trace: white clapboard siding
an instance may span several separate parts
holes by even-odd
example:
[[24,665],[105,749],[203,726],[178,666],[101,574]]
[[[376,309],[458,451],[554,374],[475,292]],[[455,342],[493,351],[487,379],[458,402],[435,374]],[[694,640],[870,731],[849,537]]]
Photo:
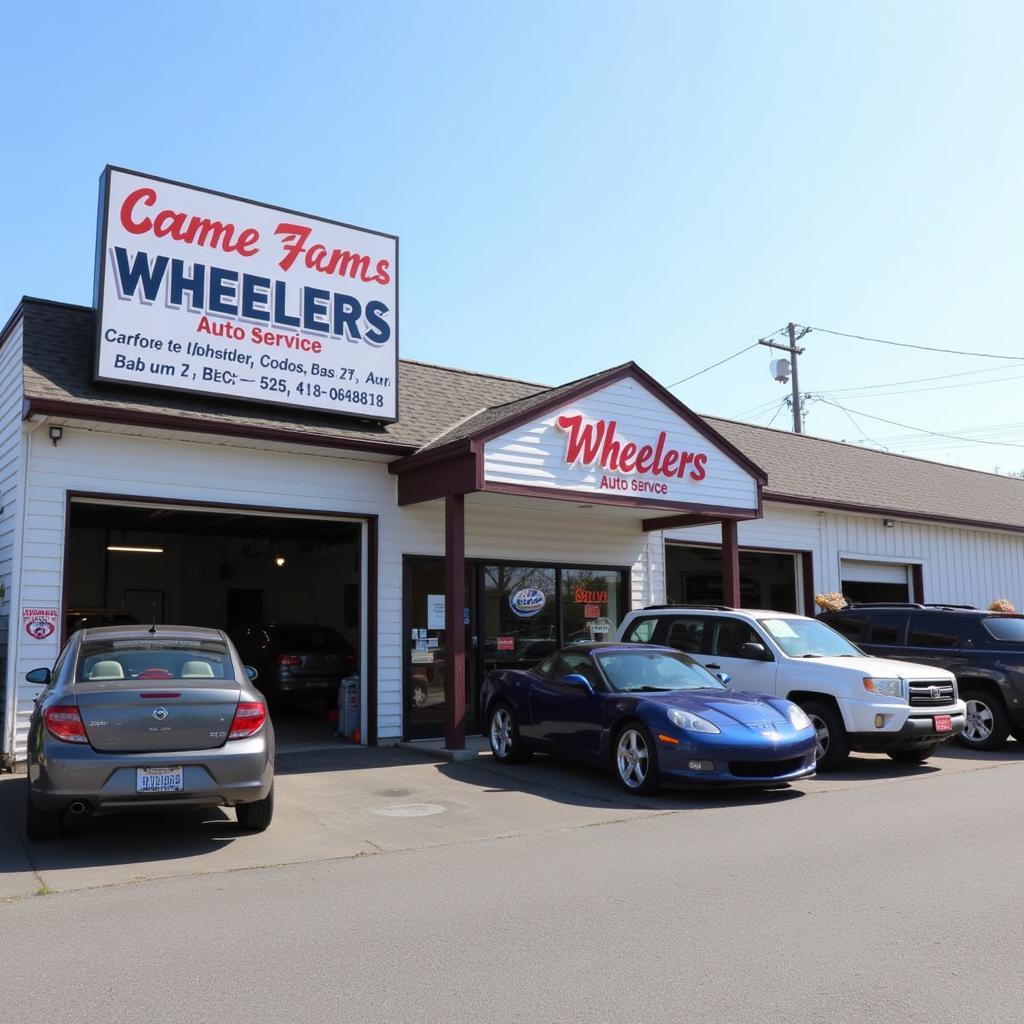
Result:
[[22,325],[19,317],[7,335],[0,350],[0,585],[2,592],[0,599],[0,688],[0,734],[3,738],[3,753],[9,752],[13,741],[17,702],[16,688],[10,685],[10,667],[14,661],[12,650],[19,630],[18,589],[17,571],[20,527],[22,518],[20,496],[23,453],[22,407],[23,393],[22,368]]
[[[932,524],[896,519],[893,527],[884,527],[882,517],[807,509],[766,501],[764,519],[739,523],[740,546],[809,551],[813,558],[814,592],[841,591],[841,562],[848,560],[878,561],[921,566],[925,599],[930,602],[946,602],[986,607],[997,597],[1009,597],[1019,609],[1024,607],[1024,534]],[[716,526],[666,531],[668,541],[720,543],[720,529]]]
[[[722,450],[708,441],[677,413],[635,380],[627,377],[509,431],[485,444],[484,475],[487,482],[573,491],[583,493],[747,509],[757,507],[756,483],[747,470]],[[559,416],[582,414],[584,423],[616,420],[615,436],[620,444],[655,445],[661,430],[667,433],[667,448],[708,454],[705,479],[694,481],[687,472],[683,477],[667,477],[602,469],[599,465],[569,464],[566,460],[568,434],[554,424]],[[643,481],[667,487],[668,494],[637,492],[631,486]],[[622,479],[630,486],[626,491],[602,489],[601,482],[607,476]]]
[[[378,659],[378,732],[384,742],[402,737],[402,559],[405,554],[442,555],[444,550],[443,503],[398,508],[396,482],[383,462],[326,455],[271,451],[207,441],[194,441],[68,425],[58,446],[51,445],[45,426],[33,433],[27,485],[23,602],[62,608],[63,555],[67,493],[78,492],[185,501],[201,505],[231,504],[379,517],[378,632],[376,639]],[[571,502],[531,500],[527,509],[503,504],[501,496],[470,496],[467,500],[467,556],[473,558],[517,559],[629,567],[632,573],[632,601],[645,604],[664,589],[661,556],[648,553],[638,517],[578,511]],[[24,681],[24,673],[35,666],[52,664],[57,654],[57,637],[37,642],[26,637],[15,643],[8,680],[18,680],[14,752],[23,758],[28,721],[38,688]]]

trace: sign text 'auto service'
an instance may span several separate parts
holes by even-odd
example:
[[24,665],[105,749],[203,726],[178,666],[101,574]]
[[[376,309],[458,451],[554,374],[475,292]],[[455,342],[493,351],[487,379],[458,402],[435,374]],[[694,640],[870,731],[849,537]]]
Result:
[[206,393],[238,399],[304,407],[379,420],[394,420],[397,415],[398,326],[397,319],[397,238],[109,167],[103,177],[97,304],[99,316],[96,379]]
[[681,450],[669,445],[667,432],[660,431],[655,444],[639,444],[617,438],[618,423],[613,419],[602,419],[585,423],[583,415],[577,414],[559,416],[555,421],[558,428],[567,434],[565,461],[570,465],[599,466],[603,471],[599,489],[625,491],[656,496],[669,496],[671,481],[686,478],[698,484],[706,478],[708,457],[706,452]]

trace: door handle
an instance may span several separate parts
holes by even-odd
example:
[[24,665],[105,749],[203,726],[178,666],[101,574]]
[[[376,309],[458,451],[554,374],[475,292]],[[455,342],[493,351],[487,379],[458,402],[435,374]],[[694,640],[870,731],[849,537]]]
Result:
[[722,667],[718,664],[712,663],[708,663],[704,666],[708,669],[718,670]]

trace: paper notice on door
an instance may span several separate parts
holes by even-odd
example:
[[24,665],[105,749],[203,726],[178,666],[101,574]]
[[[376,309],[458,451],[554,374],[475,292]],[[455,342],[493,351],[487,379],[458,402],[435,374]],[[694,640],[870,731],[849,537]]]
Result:
[[439,595],[433,594],[427,596],[427,630],[441,630],[445,629],[445,595]]

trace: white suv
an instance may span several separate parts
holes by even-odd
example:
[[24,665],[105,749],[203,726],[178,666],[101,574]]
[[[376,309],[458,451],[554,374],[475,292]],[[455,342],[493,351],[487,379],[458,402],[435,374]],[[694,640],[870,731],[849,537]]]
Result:
[[659,644],[675,648],[689,655],[737,689],[781,695],[799,704],[812,720],[818,735],[818,770],[835,770],[844,764],[851,750],[884,752],[897,761],[920,762],[932,755],[940,743],[964,730],[966,708],[958,696],[955,675],[939,668],[870,657],[823,622],[791,613],[710,606],[674,606],[655,606],[628,613],[615,635],[616,641]]

